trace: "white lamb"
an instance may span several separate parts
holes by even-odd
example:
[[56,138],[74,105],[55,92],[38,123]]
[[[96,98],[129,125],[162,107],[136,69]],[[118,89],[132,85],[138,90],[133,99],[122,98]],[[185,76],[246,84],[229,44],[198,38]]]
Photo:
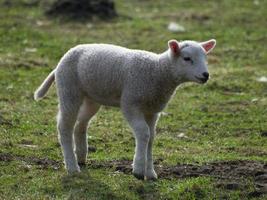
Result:
[[136,144],[135,153],[133,161],[133,172],[134,176],[140,179],[157,179],[157,175],[154,169],[152,155],[152,145],[155,134],[155,128],[160,113],[164,108],[170,99],[176,88],[179,84],[190,81],[200,83],[205,83],[209,79],[209,75],[206,63],[206,55],[215,47],[216,42],[214,39],[200,43],[193,41],[184,41],[178,43],[175,39],[168,42],[169,49],[160,54],[139,50],[133,50],[113,45],[103,44],[87,44],[79,45],[71,49],[63,56],[58,65],[49,75],[37,90],[34,95],[35,100],[42,99],[55,79],[59,101],[59,109],[57,126],[58,128],[66,168],[69,173],[80,171],[79,165],[85,164],[87,155],[87,137],[86,133],[89,120],[96,114],[101,105],[120,107],[125,118],[128,122],[134,133]]

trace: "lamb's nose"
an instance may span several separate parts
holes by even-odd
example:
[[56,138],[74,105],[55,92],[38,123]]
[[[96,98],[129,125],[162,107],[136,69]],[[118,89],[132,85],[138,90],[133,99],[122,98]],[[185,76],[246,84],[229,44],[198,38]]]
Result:
[[209,73],[208,72],[204,72],[202,75],[207,79],[209,78]]

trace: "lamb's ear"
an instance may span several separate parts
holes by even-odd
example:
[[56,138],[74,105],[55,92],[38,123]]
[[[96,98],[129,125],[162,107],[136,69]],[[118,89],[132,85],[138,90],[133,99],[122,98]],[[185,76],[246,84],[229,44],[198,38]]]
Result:
[[172,55],[177,56],[179,56],[180,52],[179,44],[178,41],[177,41],[173,39],[174,40],[169,40],[168,43],[168,45],[171,51]]
[[206,52],[207,55],[213,48],[214,48],[216,44],[216,40],[214,39],[213,39],[200,43],[202,47],[203,47]]

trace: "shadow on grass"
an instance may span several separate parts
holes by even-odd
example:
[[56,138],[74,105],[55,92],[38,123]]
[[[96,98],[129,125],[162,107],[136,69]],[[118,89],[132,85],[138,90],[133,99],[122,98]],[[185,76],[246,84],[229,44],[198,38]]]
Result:
[[114,194],[114,192],[108,185],[94,177],[92,177],[88,171],[84,171],[83,173],[71,175],[67,175],[62,178],[62,184],[63,188],[66,193],[67,200],[68,199],[124,199],[123,196],[117,195],[119,194]]
[[116,173],[113,174],[111,182],[106,179],[105,181],[105,176],[110,176],[107,174],[98,174],[98,172],[94,171],[89,172],[88,169],[83,169],[82,173],[71,175],[67,175],[62,178],[62,184],[63,190],[67,199],[101,199],[105,200],[116,199],[130,199],[134,198],[143,199],[158,199],[160,195],[159,191],[157,190],[155,182],[150,181],[146,182],[147,181],[138,180],[134,178],[129,180],[128,177],[124,179],[120,176],[116,176]]

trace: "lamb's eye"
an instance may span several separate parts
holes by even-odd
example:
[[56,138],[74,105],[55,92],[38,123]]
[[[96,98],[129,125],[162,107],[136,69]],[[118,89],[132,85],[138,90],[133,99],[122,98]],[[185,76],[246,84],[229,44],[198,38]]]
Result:
[[185,62],[186,61],[189,62],[187,61],[192,61],[190,57],[185,57],[183,58]]

